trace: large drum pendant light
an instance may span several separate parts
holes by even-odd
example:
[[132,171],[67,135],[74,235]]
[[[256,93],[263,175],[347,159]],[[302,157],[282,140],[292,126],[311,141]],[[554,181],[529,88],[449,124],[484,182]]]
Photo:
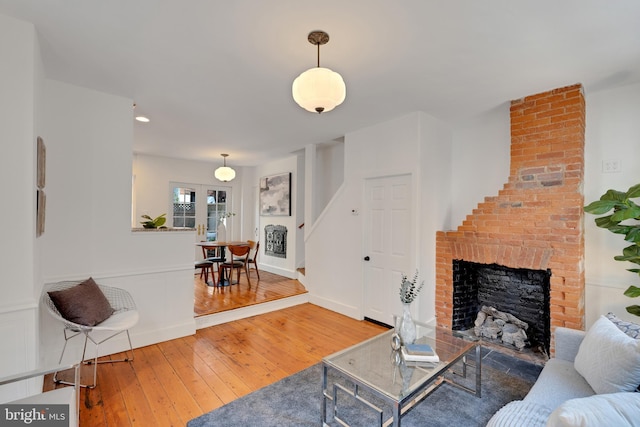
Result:
[[326,44],[329,40],[329,35],[323,31],[314,31],[308,34],[308,41],[317,46],[317,67],[306,70],[295,79],[292,86],[292,94],[295,102],[307,111],[320,113],[330,111],[343,102],[346,96],[346,87],[343,79],[340,74],[327,68],[320,67],[320,45]]

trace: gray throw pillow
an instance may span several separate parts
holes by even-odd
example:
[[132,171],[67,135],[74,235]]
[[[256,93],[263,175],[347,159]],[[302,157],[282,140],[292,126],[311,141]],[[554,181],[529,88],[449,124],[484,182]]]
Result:
[[55,306],[63,317],[71,322],[82,325],[90,326],[94,326],[102,322],[111,316],[114,311],[104,294],[92,278],[90,278],[77,285],[64,290],[47,292]]
[[616,325],[619,329],[632,338],[636,339],[640,339],[640,325],[632,322],[628,322],[618,318],[614,313],[609,312],[606,316],[610,321]]

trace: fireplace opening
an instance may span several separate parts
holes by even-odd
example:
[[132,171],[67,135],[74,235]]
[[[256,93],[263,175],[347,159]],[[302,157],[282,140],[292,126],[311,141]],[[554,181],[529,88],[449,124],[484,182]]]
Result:
[[459,260],[453,260],[453,296],[452,329],[473,334],[476,319],[484,307],[491,307],[503,313],[507,313],[528,324],[525,349],[548,356],[550,351],[550,287],[551,271],[511,268],[495,264],[482,264]]

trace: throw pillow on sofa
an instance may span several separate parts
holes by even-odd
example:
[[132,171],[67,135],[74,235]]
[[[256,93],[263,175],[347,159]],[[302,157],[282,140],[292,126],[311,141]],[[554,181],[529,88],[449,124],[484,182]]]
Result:
[[610,321],[616,325],[619,329],[632,338],[636,339],[640,339],[640,325],[632,322],[628,322],[618,318],[614,313],[609,312],[606,316]]
[[628,392],[624,393],[617,393],[597,395],[584,398],[569,399],[552,412],[547,422],[547,427],[600,427],[604,426],[631,427],[640,425],[640,393]]
[[605,393],[628,392],[635,390],[640,382],[640,340],[636,340],[628,336],[605,317],[601,316],[587,332],[575,358],[574,367],[585,379],[597,394]]

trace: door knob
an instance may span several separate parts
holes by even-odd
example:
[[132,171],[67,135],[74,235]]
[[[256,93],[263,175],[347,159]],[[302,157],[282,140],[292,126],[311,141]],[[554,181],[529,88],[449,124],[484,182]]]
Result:
[[364,259],[364,261],[369,261],[370,259],[370,257],[369,256],[365,256]]

